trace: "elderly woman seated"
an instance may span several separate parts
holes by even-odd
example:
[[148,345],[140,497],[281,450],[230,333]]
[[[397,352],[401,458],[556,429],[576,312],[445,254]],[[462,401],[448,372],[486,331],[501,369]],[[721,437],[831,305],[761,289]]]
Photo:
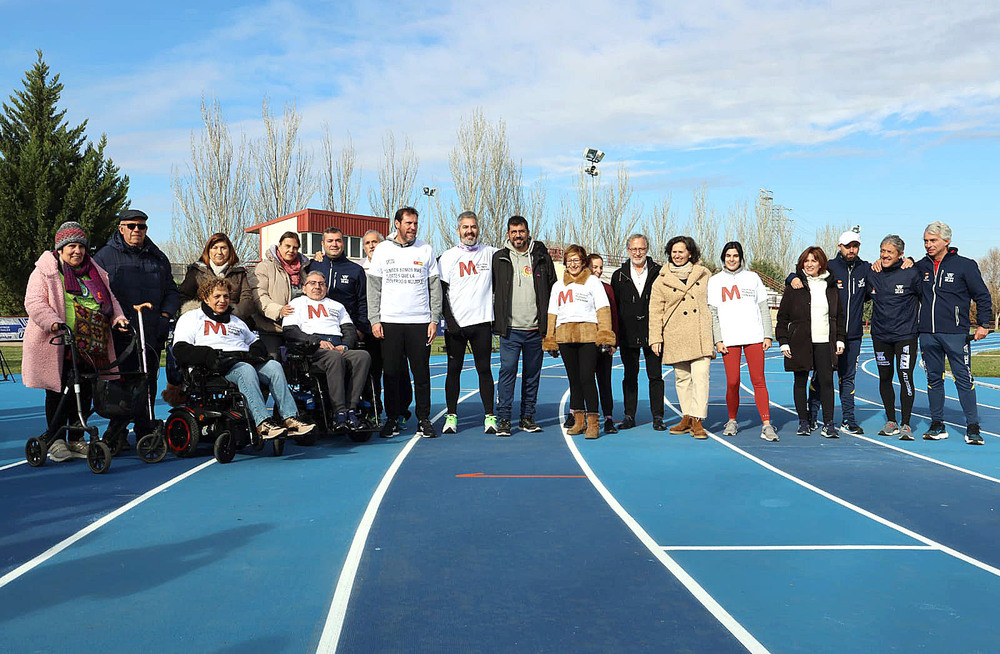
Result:
[[[266,351],[256,336],[244,322],[234,315],[230,302],[230,285],[224,278],[209,278],[200,285],[198,295],[201,300],[200,306],[183,314],[176,322],[173,345],[174,355],[181,366],[203,366],[210,371],[217,372],[236,385],[245,398],[252,420],[262,438],[269,439],[284,435],[298,436],[310,432],[316,426],[298,419],[296,405],[288,387],[282,367],[277,361],[268,360]],[[273,396],[283,423],[268,415],[260,386],[263,382]]]

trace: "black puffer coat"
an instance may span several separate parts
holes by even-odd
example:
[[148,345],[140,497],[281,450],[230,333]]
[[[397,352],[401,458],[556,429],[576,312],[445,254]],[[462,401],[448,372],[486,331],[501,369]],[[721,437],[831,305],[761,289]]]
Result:
[[[794,289],[786,285],[778,310],[775,331],[775,336],[781,345],[790,345],[791,358],[784,357],[784,366],[786,371],[797,372],[814,370],[811,325],[811,295],[808,283],[804,275],[800,275],[803,285],[802,289]],[[826,297],[829,310],[829,325],[831,356],[832,364],[835,370],[837,366],[837,341],[846,342],[847,336],[845,320],[836,279],[831,274],[827,279]]]

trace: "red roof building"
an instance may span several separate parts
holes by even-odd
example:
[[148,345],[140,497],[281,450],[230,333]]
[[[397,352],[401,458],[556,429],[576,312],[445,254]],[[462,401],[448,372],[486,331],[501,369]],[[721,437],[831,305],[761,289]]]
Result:
[[277,243],[282,234],[289,231],[299,233],[302,254],[310,257],[315,253],[322,250],[322,232],[329,227],[337,227],[342,230],[345,238],[345,249],[348,257],[357,260],[363,257],[361,242],[363,235],[369,230],[374,229],[384,236],[388,233],[390,221],[386,218],[312,209],[309,208],[246,228],[247,233],[260,234],[260,251],[258,255],[262,260],[265,251]]

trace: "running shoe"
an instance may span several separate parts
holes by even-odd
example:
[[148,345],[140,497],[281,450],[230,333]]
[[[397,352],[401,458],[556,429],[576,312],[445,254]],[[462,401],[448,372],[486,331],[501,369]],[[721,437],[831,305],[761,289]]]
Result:
[[606,417],[604,424],[604,434],[611,434],[618,433],[618,430],[612,417]]
[[537,433],[542,431],[541,427],[535,423],[532,416],[521,416],[519,423],[520,430],[530,433]]
[[346,411],[336,413],[334,420],[334,431],[338,432],[342,432],[348,430],[348,417]]
[[442,434],[453,434],[457,433],[457,414],[447,414],[445,419],[445,423],[442,430]]
[[840,428],[840,431],[851,435],[859,435],[864,434],[864,430],[859,425],[855,423],[843,422]]
[[61,439],[57,439],[50,444],[48,450],[48,456],[51,461],[56,462],[64,462],[72,458],[72,453],[69,449],[65,440]]
[[899,426],[896,422],[892,421],[887,421],[883,427],[878,433],[879,436],[893,436],[899,434],[900,430]]
[[824,426],[821,432],[821,435],[826,438],[834,439],[835,438],[839,438],[838,431],[836,425],[832,422],[827,422]]
[[968,425],[965,437],[965,443],[973,445],[983,445],[984,441],[980,433],[980,428],[978,424],[971,424]]
[[70,441],[67,442],[67,446],[70,453],[73,458],[79,458],[86,459],[88,454],[89,447],[89,443],[81,439],[80,440]]
[[417,434],[424,438],[437,438],[438,435],[433,425],[429,419],[422,419],[418,421]]
[[362,429],[364,425],[354,410],[349,410],[347,414],[346,420],[347,428],[351,430],[358,430]]
[[656,431],[666,431],[667,427],[662,416],[654,416],[652,422],[652,428]]
[[496,434],[498,425],[497,426],[498,421],[497,417],[493,414],[485,415],[484,424],[484,433],[489,434]]
[[280,423],[273,417],[266,418],[257,426],[258,432],[263,439],[272,439],[284,435],[287,431],[286,427]]
[[509,437],[511,434],[511,427],[510,420],[505,418],[497,419],[496,435],[499,437]]
[[949,435],[943,422],[933,420],[929,428],[923,435],[923,440],[940,440],[947,439]]
[[623,420],[617,426],[618,430],[625,430],[633,428],[636,426],[635,420],[633,416],[626,414]]
[[900,433],[899,440],[904,441],[910,441],[914,440],[912,430],[910,426],[905,424],[900,427]]
[[820,422],[815,418],[808,421],[810,432],[815,431],[821,427]]
[[811,434],[812,430],[811,426],[809,421],[805,420],[800,420],[798,423],[798,427],[795,435],[807,436]]
[[760,437],[765,440],[771,442],[778,442],[779,438],[777,433],[775,429],[772,424],[763,425]]
[[571,411],[568,415],[563,425],[564,428],[567,429],[571,428],[575,424],[575,420]]
[[729,419],[725,425],[723,431],[723,436],[736,436],[739,430],[737,421],[734,419]]
[[284,422],[284,427],[286,428],[289,435],[303,435],[310,432],[315,428],[315,424],[300,419],[296,416],[288,417]]
[[393,438],[398,433],[396,425],[396,421],[391,418],[387,417],[379,433],[380,437],[385,438]]

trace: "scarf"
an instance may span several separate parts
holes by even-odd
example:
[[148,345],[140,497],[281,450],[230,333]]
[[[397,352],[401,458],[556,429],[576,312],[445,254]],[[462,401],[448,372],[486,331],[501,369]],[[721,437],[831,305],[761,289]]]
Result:
[[669,269],[680,281],[685,282],[689,278],[693,271],[694,264],[690,261],[682,266],[675,266],[672,262],[667,264]]
[[210,260],[209,263],[210,268],[217,278],[225,278],[226,272],[228,271],[229,267],[228,263],[218,267],[215,263]]
[[288,275],[293,287],[301,287],[301,278],[300,274],[302,265],[302,262],[300,258],[293,263],[289,263],[283,259],[279,254],[277,259],[281,266]]
[[100,304],[102,314],[111,315],[113,308],[110,294],[99,274],[97,267],[90,256],[86,253],[80,267],[75,269],[61,260],[57,252],[53,251],[53,255],[57,258],[58,265],[64,276],[64,285],[66,292],[72,295],[84,295],[81,286],[81,277],[87,277],[83,280],[83,285],[87,288],[94,299]]
[[589,268],[585,266],[581,270],[576,276],[572,275],[568,269],[564,269],[563,281],[566,286],[572,283],[584,284],[590,275],[591,273]]
[[212,309],[203,300],[201,303],[201,309],[207,317],[216,322],[221,323],[229,323],[232,310],[232,306],[228,307],[227,310],[221,313],[217,313]]

